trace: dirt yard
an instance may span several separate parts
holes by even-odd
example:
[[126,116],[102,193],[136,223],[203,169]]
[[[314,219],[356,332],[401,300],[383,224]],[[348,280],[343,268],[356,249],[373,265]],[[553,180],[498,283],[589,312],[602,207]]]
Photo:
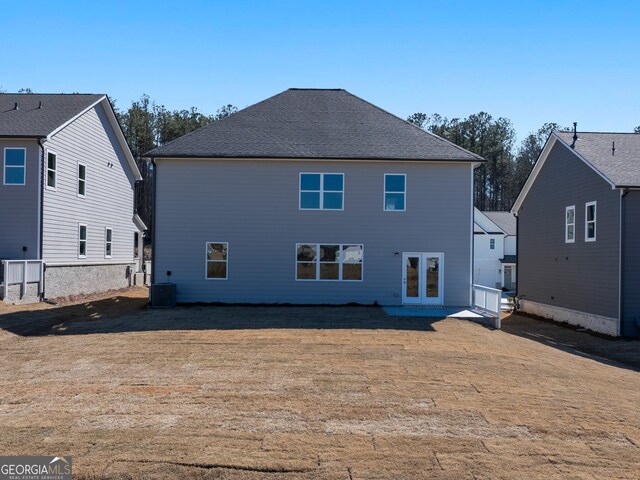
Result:
[[450,319],[432,322],[417,318],[391,318],[378,308],[188,307],[160,311],[144,309],[146,290],[134,290],[75,305],[0,308],[0,454],[72,455],[76,478],[321,479],[640,479],[640,341],[614,341],[521,317],[505,317],[503,331],[494,331],[472,323]]

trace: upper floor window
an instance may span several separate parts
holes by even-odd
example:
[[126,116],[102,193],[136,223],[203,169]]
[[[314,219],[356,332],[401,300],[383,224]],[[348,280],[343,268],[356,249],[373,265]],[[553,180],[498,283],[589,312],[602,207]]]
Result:
[[343,210],[344,182],[344,174],[338,173],[300,173],[300,189],[299,208],[303,210]]
[[363,257],[363,244],[296,244],[296,280],[362,281]]
[[495,239],[490,239],[490,249],[493,250],[495,249],[495,243],[496,243]]
[[384,174],[384,211],[405,211],[406,207],[406,174]]
[[111,228],[106,228],[105,231],[105,257],[107,258],[111,258],[112,256],[112,238],[113,234]]
[[86,167],[84,164],[78,163],[77,180],[77,195],[81,197],[86,196]]
[[228,261],[228,242],[210,242],[206,244],[206,279],[228,279],[228,271],[227,267]]
[[585,241],[596,241],[596,219],[597,211],[596,213],[597,202],[593,201],[585,204]]
[[26,181],[26,148],[4,148],[4,185],[25,185]]
[[86,258],[87,254],[87,226],[83,224],[79,224],[78,237],[78,258]]
[[57,170],[57,155],[52,152],[47,152],[47,171],[46,184],[47,188],[56,190]]
[[565,243],[575,243],[575,206],[566,206],[565,221]]

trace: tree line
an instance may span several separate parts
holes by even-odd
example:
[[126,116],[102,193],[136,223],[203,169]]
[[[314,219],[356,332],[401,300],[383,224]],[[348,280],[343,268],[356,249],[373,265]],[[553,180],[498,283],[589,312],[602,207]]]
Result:
[[487,161],[475,170],[474,189],[474,205],[481,210],[502,211],[510,209],[525,182],[547,139],[552,131],[562,129],[557,123],[545,123],[535,132],[528,134],[517,147],[515,130],[510,120],[502,117],[496,119],[486,112],[477,113],[462,119],[456,118],[449,119],[438,114],[428,115],[418,112],[409,116],[407,120],[415,125],[450,141],[455,144],[483,157]]
[[153,165],[141,158],[145,153],[156,147],[167,143],[190,132],[236,112],[237,108],[230,104],[220,107],[215,114],[209,115],[202,113],[195,107],[187,109],[170,110],[150,99],[149,95],[143,95],[140,99],[134,100],[126,110],[122,110],[114,104],[114,110],[133,155],[137,162],[143,181],[136,184],[135,198],[136,210],[149,229],[146,239],[150,242],[153,222],[152,207],[153,181]]

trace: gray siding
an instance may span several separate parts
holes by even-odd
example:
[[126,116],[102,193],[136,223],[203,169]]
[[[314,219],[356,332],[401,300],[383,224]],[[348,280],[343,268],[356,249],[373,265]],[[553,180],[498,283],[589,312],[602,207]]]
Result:
[[[57,133],[45,145],[46,150],[57,154],[57,191],[44,189],[43,258],[48,264],[114,263],[133,263],[134,225],[132,220],[134,207],[133,191],[134,178],[101,103]],[[87,258],[78,259],[78,223],[87,224]],[[86,165],[86,197],[77,197],[77,170],[79,162]],[[105,258],[104,239],[106,226],[113,229],[112,259]]]
[[[14,140],[0,139],[0,259],[38,259],[39,228],[39,199],[40,163],[40,149],[35,139]],[[5,147],[26,147],[26,185],[4,185],[4,151]],[[23,247],[27,247],[27,251],[23,253]]]
[[640,191],[635,190],[628,193],[624,199],[624,239],[623,296],[624,303],[623,316],[624,321],[622,333],[626,336],[640,336]]
[[[178,302],[327,303],[401,304],[402,299],[402,252],[444,252],[444,303],[448,305],[468,305],[470,301],[472,216],[471,187],[472,170],[470,164],[435,164],[403,162],[358,162],[213,160],[162,160],[157,161],[157,191],[154,240],[155,282],[173,281],[177,284]],[[295,282],[295,244],[299,242],[364,244],[364,282]],[[339,172],[345,174],[344,211],[300,211],[298,207],[299,172]],[[407,173],[407,212],[383,212],[383,173]],[[205,243],[229,241],[228,280],[205,280]]]
[[[556,143],[524,201],[519,213],[518,252],[518,293],[530,301],[615,318],[619,318],[619,190],[612,190],[610,185],[565,147]],[[585,242],[585,202],[597,201],[597,242]],[[576,206],[576,243],[565,243],[565,208],[572,205]]]

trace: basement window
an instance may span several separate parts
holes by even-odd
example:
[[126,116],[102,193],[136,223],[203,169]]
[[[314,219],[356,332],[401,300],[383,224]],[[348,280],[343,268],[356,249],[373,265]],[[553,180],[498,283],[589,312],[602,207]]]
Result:
[[112,256],[112,229],[110,228],[106,228],[105,231],[105,258],[111,258]]
[[87,254],[87,225],[79,224],[78,235],[78,258],[86,258]]
[[206,245],[206,279],[217,279],[219,280],[228,278],[228,242],[208,242]]

